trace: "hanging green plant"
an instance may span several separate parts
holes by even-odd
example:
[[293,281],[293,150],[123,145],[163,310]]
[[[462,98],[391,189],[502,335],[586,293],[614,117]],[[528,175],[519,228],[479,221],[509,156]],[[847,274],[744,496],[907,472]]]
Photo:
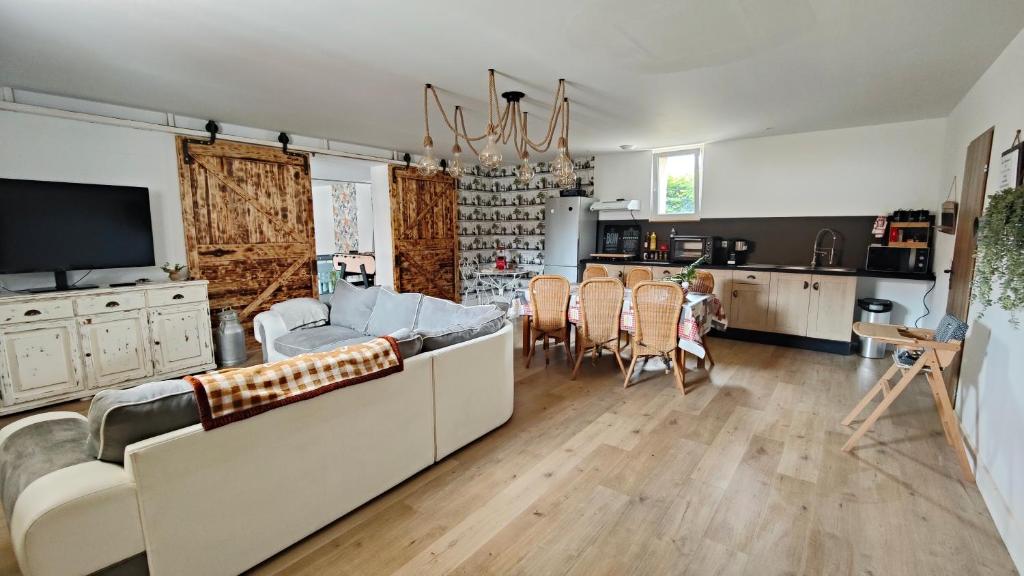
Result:
[[[981,304],[981,312],[996,303],[1010,314],[1010,323],[1019,328],[1018,311],[1024,308],[1024,187],[1006,188],[991,196],[979,225],[977,240],[976,265],[974,280],[973,299]],[[993,294],[997,285],[999,289],[998,297]]]

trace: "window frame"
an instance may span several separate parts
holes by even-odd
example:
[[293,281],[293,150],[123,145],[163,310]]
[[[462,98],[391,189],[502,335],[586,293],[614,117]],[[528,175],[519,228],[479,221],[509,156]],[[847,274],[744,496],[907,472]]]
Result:
[[[651,211],[649,220],[654,221],[696,221],[700,219],[702,200],[703,168],[704,148],[701,144],[653,150],[652,168]],[[669,214],[660,212],[660,159],[688,155],[694,156],[694,212],[690,214]]]

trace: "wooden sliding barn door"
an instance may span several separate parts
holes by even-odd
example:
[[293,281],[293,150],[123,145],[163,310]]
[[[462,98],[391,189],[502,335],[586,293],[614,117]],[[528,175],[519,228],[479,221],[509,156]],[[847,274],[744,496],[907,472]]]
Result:
[[212,145],[190,142],[187,147],[189,162],[185,152],[185,137],[177,140],[180,185],[188,264],[192,278],[209,280],[209,298],[212,313],[229,306],[237,310],[246,329],[247,345],[256,346],[252,328],[252,317],[277,302],[296,297],[317,297],[318,291],[314,269],[315,255],[311,182],[307,155],[286,154],[275,148],[220,141]]
[[457,230],[457,192],[455,179],[441,173],[432,177],[420,176],[415,169],[392,165],[389,169],[391,215],[394,258],[394,281],[398,292],[417,292],[454,301],[459,301],[459,250]]

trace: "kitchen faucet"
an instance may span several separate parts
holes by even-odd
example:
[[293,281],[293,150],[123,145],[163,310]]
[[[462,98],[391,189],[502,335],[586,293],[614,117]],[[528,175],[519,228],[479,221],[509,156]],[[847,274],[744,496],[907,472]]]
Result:
[[[828,254],[827,266],[836,266],[837,254],[841,244],[839,233],[830,228],[824,228],[819,230],[816,236],[813,248],[811,264],[812,269],[818,265],[818,258],[819,254],[823,255]],[[826,233],[831,235],[832,241],[831,246],[827,249],[823,249],[821,245],[823,237]]]

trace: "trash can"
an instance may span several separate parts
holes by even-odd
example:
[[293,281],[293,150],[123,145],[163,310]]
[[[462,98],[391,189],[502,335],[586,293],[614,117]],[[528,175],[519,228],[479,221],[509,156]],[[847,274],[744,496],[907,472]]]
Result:
[[[893,303],[889,300],[872,298],[862,298],[857,300],[859,311],[859,321],[867,323],[889,324]],[[888,345],[873,338],[862,338],[860,340],[860,356],[867,358],[883,358],[887,353]]]

